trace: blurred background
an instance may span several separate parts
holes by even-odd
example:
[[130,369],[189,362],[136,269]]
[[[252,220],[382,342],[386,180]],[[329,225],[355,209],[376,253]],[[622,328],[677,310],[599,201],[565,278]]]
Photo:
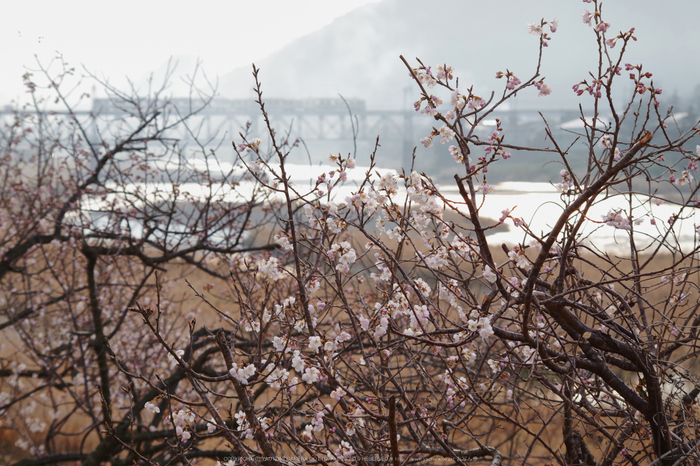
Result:
[[[433,121],[412,111],[419,92],[398,55],[404,55],[413,65],[417,56],[427,65],[452,64],[462,90],[473,86],[474,92],[487,98],[503,91],[504,81],[495,79],[496,72],[510,70],[523,80],[533,76],[538,52],[538,38],[527,33],[527,23],[558,19],[559,27],[544,54],[540,75],[554,90],[550,96],[538,97],[536,89],[528,89],[494,115],[503,121],[507,142],[546,148],[541,111],[563,144],[573,141],[581,126],[579,104],[586,111],[593,102],[587,95],[579,97],[570,89],[596,69],[597,44],[592,29],[581,21],[584,8],[592,9],[592,4],[571,0],[504,0],[497,3],[472,0],[346,0],[335,2],[317,0],[201,1],[196,8],[188,1],[151,1],[91,2],[87,0],[8,2],[0,19],[3,69],[0,79],[0,106],[7,112],[28,98],[21,80],[24,73],[37,71],[37,60],[55,71],[58,56],[75,68],[76,77],[90,73],[118,88],[133,87],[145,95],[174,68],[166,93],[176,99],[189,96],[189,78],[196,74],[197,86],[214,89],[219,98],[205,119],[208,135],[234,139],[250,120],[252,133],[259,131],[260,121],[253,100],[251,62],[261,68],[260,77],[273,121],[293,137],[302,136],[307,148],[293,153],[290,162],[318,164],[330,153],[355,153],[362,164],[380,136],[379,165],[395,169],[412,164],[412,149],[417,145],[415,168],[439,179],[450,179],[456,168],[444,145],[425,149],[418,141],[429,132]],[[663,5],[651,0],[608,0],[603,2],[604,20],[610,23],[609,38],[635,26],[638,41],[631,43],[623,63],[641,64],[653,74],[654,86],[663,88],[661,107],[664,112],[673,105],[680,131],[697,120],[700,97],[700,32],[694,25],[697,7],[691,0],[677,0]],[[493,180],[555,181],[561,167],[547,163],[551,156],[537,153],[517,154],[508,164],[494,164]],[[634,85],[623,73],[614,96],[619,107],[631,96]],[[95,109],[107,106],[103,90],[90,84],[87,90],[95,100],[82,103]],[[483,126],[483,138],[493,130],[494,119]]]

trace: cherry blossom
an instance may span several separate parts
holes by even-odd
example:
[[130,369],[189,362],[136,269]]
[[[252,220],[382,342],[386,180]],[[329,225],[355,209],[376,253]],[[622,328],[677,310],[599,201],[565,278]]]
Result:
[[249,379],[255,375],[257,371],[253,364],[249,364],[244,367],[240,367],[234,362],[232,367],[229,371],[230,375],[244,385],[248,385],[249,383],[248,379]]
[[623,210],[612,210],[602,217],[603,222],[607,225],[612,226],[619,229],[630,230],[631,226],[630,218],[624,214]]
[[488,265],[484,266],[483,276],[487,281],[491,283],[495,283],[498,277],[497,276]]
[[279,259],[275,257],[268,257],[270,258],[260,260],[258,264],[259,270],[266,278],[272,282],[282,279],[284,276],[280,266]]
[[533,35],[540,36],[543,34],[543,30],[541,25],[536,23],[528,23],[527,26],[527,32]]
[[153,402],[149,401],[150,402],[145,403],[144,407],[150,412],[155,414],[160,413],[160,408],[156,406]]

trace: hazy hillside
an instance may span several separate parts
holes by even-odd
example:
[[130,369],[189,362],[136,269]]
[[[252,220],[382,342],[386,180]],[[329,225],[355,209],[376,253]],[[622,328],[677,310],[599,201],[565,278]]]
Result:
[[[464,86],[474,84],[477,91],[484,94],[502,84],[494,79],[494,73],[507,67],[523,78],[532,73],[537,50],[537,38],[526,33],[526,23],[557,17],[561,25],[545,54],[542,74],[547,77],[555,92],[550,99],[537,99],[536,94],[519,97],[518,106],[576,105],[578,100],[570,90],[595,64],[595,45],[590,28],[582,23],[581,14],[586,4],[572,0],[504,0],[496,3],[480,0],[385,0],[353,11],[317,32],[301,38],[259,62],[266,96],[295,98],[342,95],[367,99],[370,108],[405,108],[414,100],[415,91],[399,58],[400,53],[409,58],[420,57],[427,65],[447,62],[455,66]],[[635,25],[639,41],[632,45],[629,61],[642,62],[655,76],[655,82],[669,93],[690,94],[699,82],[697,57],[700,50],[700,33],[694,24],[698,8],[693,0],[678,0],[661,5],[653,0],[609,0],[603,3],[607,20],[615,31],[626,30]],[[249,68],[242,68],[222,77],[219,87],[223,96],[246,97],[251,95],[252,79]],[[263,22],[260,33],[265,34]]]

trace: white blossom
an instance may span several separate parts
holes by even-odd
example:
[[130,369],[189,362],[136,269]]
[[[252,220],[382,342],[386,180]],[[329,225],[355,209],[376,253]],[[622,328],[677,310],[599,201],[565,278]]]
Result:
[[145,403],[144,408],[151,412],[155,414],[160,413],[160,408],[155,405],[152,401],[150,401]]
[[491,283],[495,283],[497,279],[497,276],[488,265],[484,265],[484,271],[483,276],[487,281]]
[[283,278],[284,276],[280,268],[279,260],[275,257],[270,257],[270,258],[261,260],[258,264],[258,270],[272,282],[276,281]]
[[256,368],[253,364],[249,364],[244,367],[240,367],[234,362],[232,367],[229,371],[230,375],[244,385],[249,384],[248,379],[254,376],[256,372]]

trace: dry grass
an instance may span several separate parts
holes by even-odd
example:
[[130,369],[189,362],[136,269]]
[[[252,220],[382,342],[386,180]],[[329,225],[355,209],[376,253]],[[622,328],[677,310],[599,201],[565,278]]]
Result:
[[[472,436],[489,440],[490,444],[503,446],[505,454],[514,460],[529,453],[530,458],[543,458],[551,456],[545,445],[549,445],[556,450],[562,449],[562,415],[544,404],[534,401],[530,404],[523,403],[518,411],[511,413],[517,421],[526,424],[539,440],[533,444],[533,435],[514,428],[505,421],[489,418],[487,410],[475,417],[476,425],[470,424],[471,433],[461,433],[453,429],[450,435],[454,442],[466,446],[473,445]],[[230,283],[216,279],[185,264],[171,264],[159,277],[166,298],[171,302],[176,316],[184,316],[196,311],[198,326],[205,325],[211,328],[227,325],[218,313],[200,299],[186,281],[222,312],[227,313],[235,318],[241,314],[231,294]],[[611,263],[604,264],[584,256],[577,266],[582,276],[594,282],[608,281],[613,277],[626,277],[632,270],[631,262],[623,257],[613,258]],[[665,303],[669,298],[669,286],[658,285],[658,277],[654,277],[645,285],[643,298],[650,304]],[[0,450],[16,459],[27,453],[13,447],[17,438],[9,429],[0,429]],[[77,438],[57,437],[55,443],[55,452],[76,451]],[[657,257],[650,266],[655,271],[665,269],[672,275],[673,258],[669,255]],[[592,449],[603,449],[606,443],[598,435],[587,438]],[[616,289],[621,292],[633,285],[624,279],[615,283]],[[17,341],[17,335],[9,328],[2,332],[8,342]],[[372,280],[366,280],[358,291],[365,293],[371,292],[373,287]],[[507,259],[506,253],[498,249],[494,258],[497,263],[505,263]],[[220,272],[225,273],[228,269],[228,263],[211,264]],[[0,356],[7,357],[15,353],[11,345],[7,345]],[[75,420],[66,430],[78,431],[83,427]],[[275,394],[270,390],[259,400],[268,402]],[[358,235],[351,239],[360,246],[366,240]],[[154,289],[149,294],[152,306],[155,302],[156,294]],[[690,262],[674,267],[679,271],[685,266],[695,266]],[[687,278],[698,284],[697,272]],[[410,436],[405,427],[400,433],[405,439]],[[91,441],[82,448],[89,452]],[[268,235],[260,235],[261,241],[267,241]],[[395,248],[397,244],[386,244],[391,248]],[[0,455],[0,462],[5,461]]]

